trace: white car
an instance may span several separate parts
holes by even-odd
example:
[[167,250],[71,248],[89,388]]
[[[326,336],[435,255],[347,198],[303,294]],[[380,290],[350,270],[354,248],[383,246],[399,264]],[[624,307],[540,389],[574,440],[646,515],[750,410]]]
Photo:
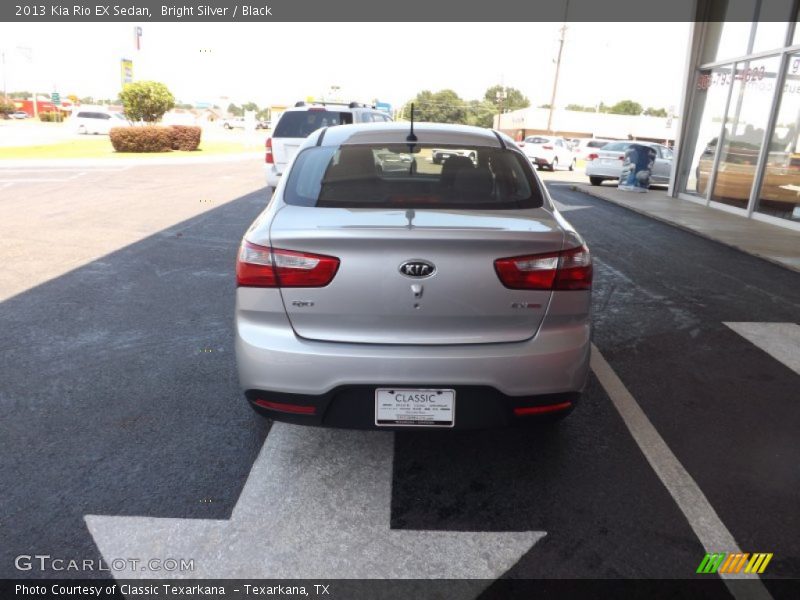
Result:
[[586,160],[588,155],[596,151],[609,143],[613,142],[615,140],[598,138],[581,138],[577,140],[577,144],[573,147],[573,151],[577,160]]
[[232,117],[234,118],[226,119],[223,123],[223,128],[230,130],[235,128],[239,128],[243,129],[246,128],[246,121],[244,117]]
[[561,137],[545,136],[536,135],[527,137],[521,142],[516,143],[527,157],[540,169],[545,167],[550,170],[554,170],[560,166],[567,167],[571,172],[575,167],[575,156],[565,139]]
[[639,144],[651,147],[657,151],[650,177],[651,184],[658,185],[665,185],[669,183],[673,162],[673,151],[668,147],[655,143],[636,141],[620,141],[607,144],[601,148],[587,156],[585,171],[592,185],[599,186],[606,180],[619,180],[625,157],[626,150],[633,144]]
[[267,185],[270,189],[269,193],[274,192],[284,171],[308,135],[321,128],[339,125],[377,122],[382,123],[391,122],[392,118],[384,112],[369,106],[353,102],[347,104],[343,103],[320,102],[308,103],[301,101],[285,111],[275,126],[273,133],[266,141],[265,168]]
[[130,125],[121,113],[112,113],[108,111],[100,109],[78,109],[70,120],[72,128],[79,134],[108,134],[113,127],[122,127]]

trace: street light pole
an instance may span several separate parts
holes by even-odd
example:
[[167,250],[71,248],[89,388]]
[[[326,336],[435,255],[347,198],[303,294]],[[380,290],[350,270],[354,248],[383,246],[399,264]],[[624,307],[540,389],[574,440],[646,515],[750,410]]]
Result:
[[553,134],[552,125],[552,121],[558,84],[560,68],[565,36],[567,15],[568,10],[569,0],[566,0],[565,6],[564,21],[560,30],[559,48],[556,63],[556,68],[548,116],[547,129],[549,133]]

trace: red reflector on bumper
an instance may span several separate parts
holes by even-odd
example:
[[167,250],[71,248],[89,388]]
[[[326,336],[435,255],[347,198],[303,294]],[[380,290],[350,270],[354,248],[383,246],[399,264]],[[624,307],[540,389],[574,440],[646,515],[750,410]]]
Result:
[[572,402],[567,401],[561,403],[550,405],[527,407],[520,407],[514,408],[514,412],[515,416],[527,416],[546,413],[555,412],[567,409],[572,406]]
[[255,399],[254,404],[262,407],[282,412],[296,414],[305,414],[312,415],[316,413],[316,407],[312,406],[297,405],[293,404],[276,402],[260,399]]

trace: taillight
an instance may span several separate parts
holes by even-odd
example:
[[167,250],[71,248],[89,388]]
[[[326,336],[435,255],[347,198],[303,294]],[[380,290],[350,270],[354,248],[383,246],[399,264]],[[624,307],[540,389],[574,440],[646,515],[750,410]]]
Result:
[[592,265],[589,250],[584,246],[558,252],[506,258],[495,260],[495,269],[501,282],[506,287],[512,289],[551,290],[587,290],[591,288],[592,278]]
[[323,287],[329,284],[338,270],[339,258],[280,249],[256,245],[243,240],[239,250],[236,266],[237,285],[247,287]]
[[273,152],[272,147],[272,137],[266,139],[266,145],[265,162],[268,164],[274,164]]
[[599,154],[595,153],[591,153],[587,155],[585,160],[588,162],[588,161],[592,161],[599,158]]
[[551,145],[543,145],[542,148],[546,150],[552,150],[554,147]]
[[619,160],[624,161],[625,159],[625,155],[622,155],[618,157]]

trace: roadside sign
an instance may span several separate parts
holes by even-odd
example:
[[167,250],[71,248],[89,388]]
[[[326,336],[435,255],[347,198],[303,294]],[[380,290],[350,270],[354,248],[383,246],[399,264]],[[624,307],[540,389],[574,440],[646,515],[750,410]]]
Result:
[[124,59],[124,57],[121,61],[121,82],[123,86],[128,83],[131,83],[133,80],[133,61],[129,59]]
[[51,100],[53,105],[57,106],[61,106],[61,101],[60,94],[57,92],[53,92],[51,95]]

